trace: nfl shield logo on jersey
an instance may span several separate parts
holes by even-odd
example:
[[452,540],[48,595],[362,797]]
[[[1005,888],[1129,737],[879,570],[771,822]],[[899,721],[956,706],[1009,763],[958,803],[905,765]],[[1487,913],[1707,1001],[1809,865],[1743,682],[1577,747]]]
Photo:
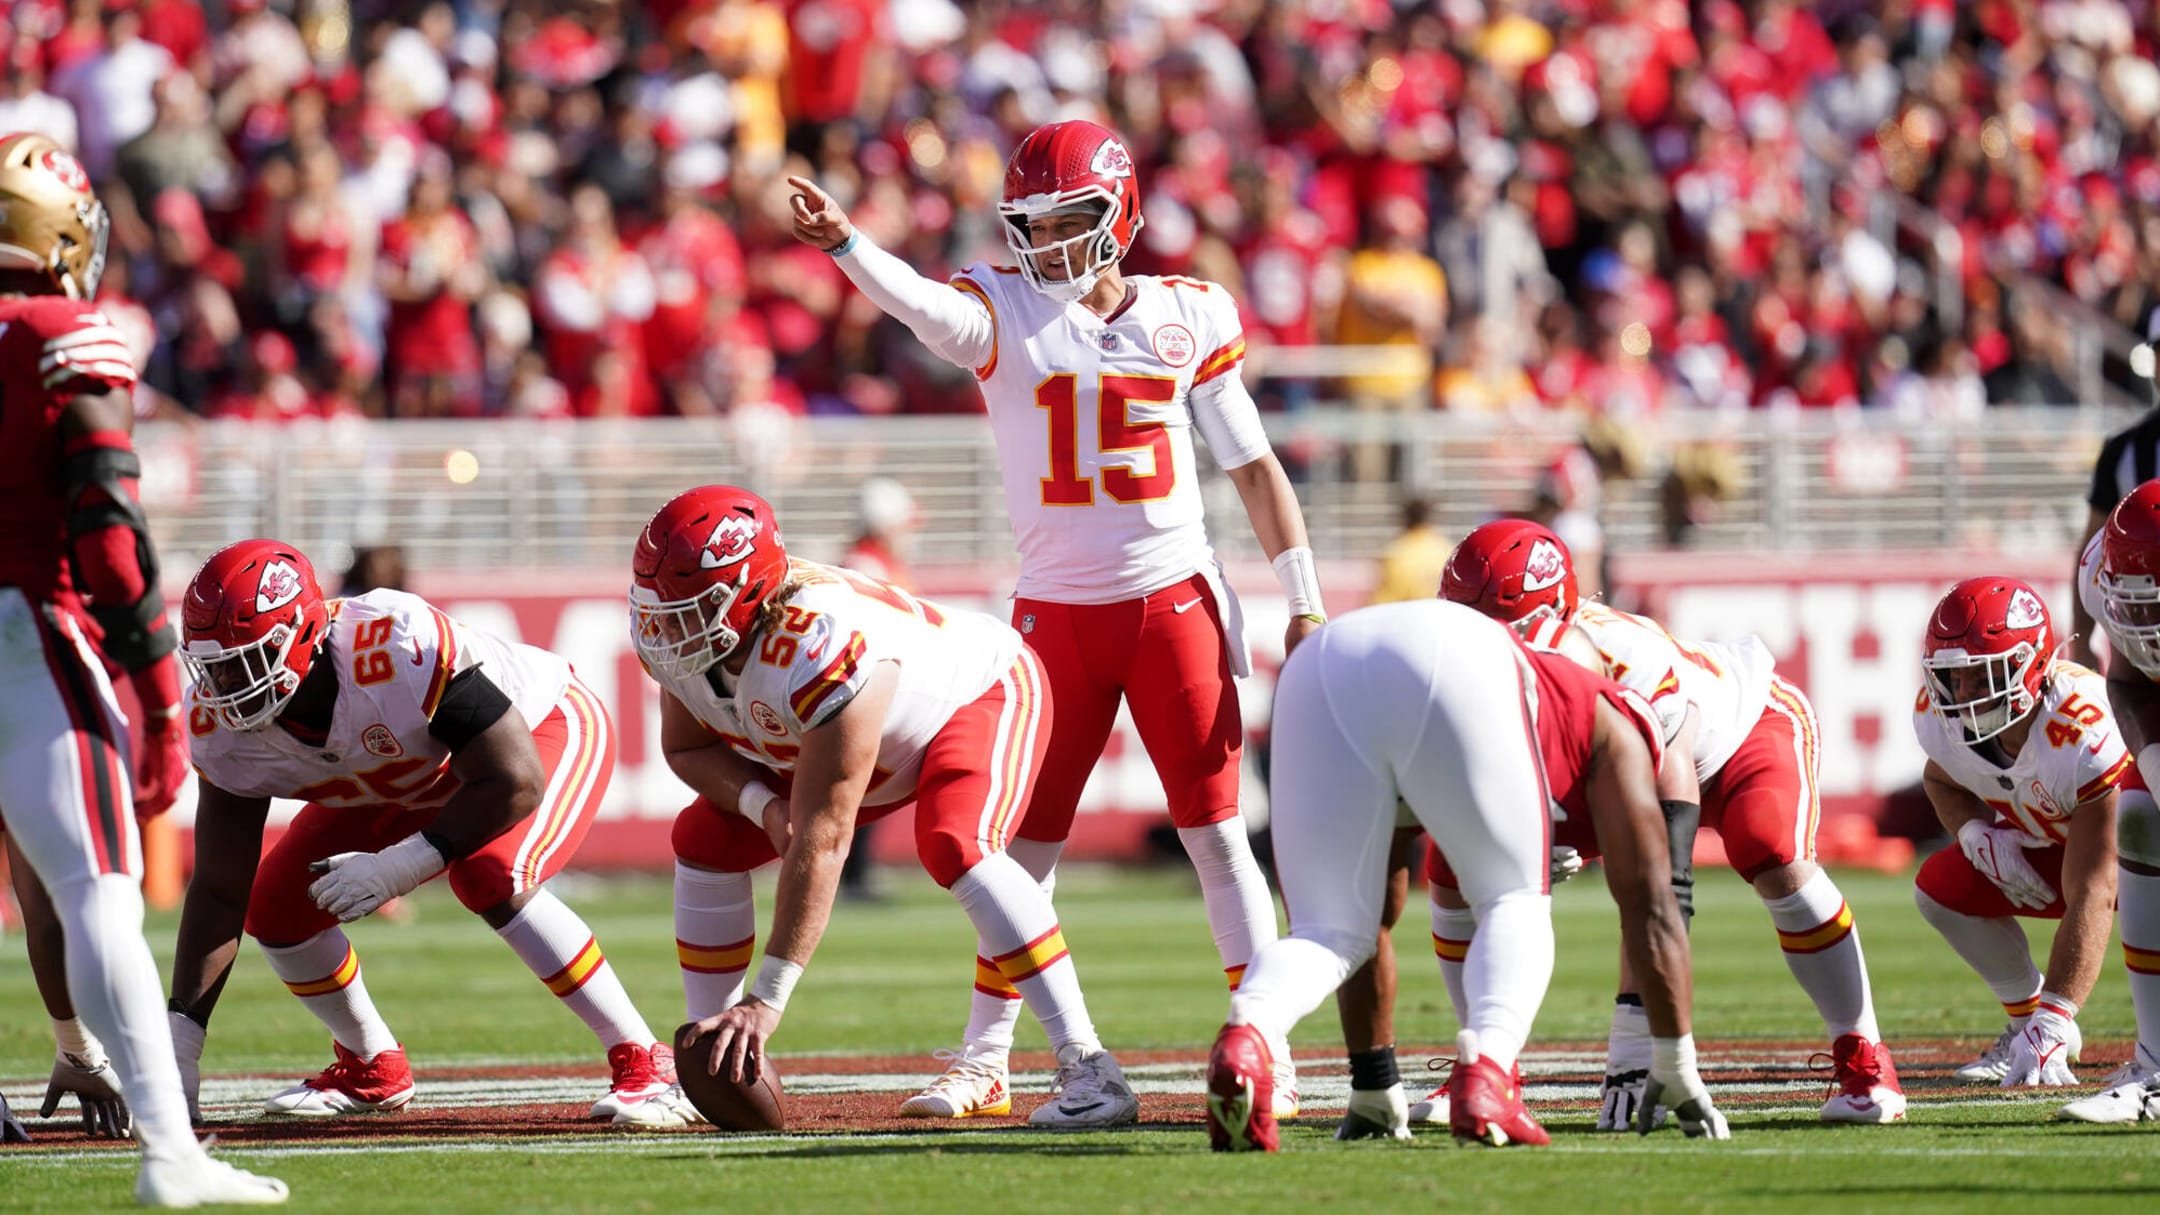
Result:
[[1112,331],[1105,331],[1097,338],[1100,349],[1107,353],[1116,351],[1120,345],[1120,339],[1118,334]]
[[386,725],[378,723],[369,727],[362,735],[362,745],[371,754],[385,758],[395,758],[402,755],[402,748],[393,732]]
[[1164,325],[1155,330],[1151,341],[1157,356],[1166,364],[1174,368],[1184,366],[1192,361],[1196,352],[1196,343],[1192,334],[1185,326],[1173,323]]
[[1036,623],[1036,617],[1032,614],[1024,614],[1021,620],[1020,631],[1024,634],[1029,634],[1034,631]]

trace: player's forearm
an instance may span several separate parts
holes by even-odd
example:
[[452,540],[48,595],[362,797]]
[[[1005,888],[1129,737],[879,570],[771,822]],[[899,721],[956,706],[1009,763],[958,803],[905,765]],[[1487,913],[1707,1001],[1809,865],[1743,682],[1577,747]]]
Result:
[[2065,917],[2055,936],[2045,972],[2046,987],[2079,1004],[2087,1003],[2105,962],[2113,912],[2115,889],[2113,870],[2077,884],[2075,894],[2065,893]]
[[206,891],[199,895],[191,885],[183,910],[172,973],[172,1007],[205,1027],[236,961],[247,911],[244,900],[236,905],[217,893]]
[[982,302],[949,285],[926,278],[858,231],[834,260],[849,280],[881,309],[908,327],[924,344],[943,359],[968,368],[979,367],[988,361],[994,349],[994,325],[988,309]]
[[825,931],[851,841],[853,814],[848,814],[848,826],[843,828],[834,816],[824,816],[797,831],[781,864],[775,900],[775,913],[766,951],[768,956],[782,958],[799,966],[807,966]]
[[1960,831],[1967,822],[1976,821],[1986,824],[1993,823],[1994,813],[1969,792],[1957,786],[1944,783],[1931,775],[1924,777],[1923,788],[1938,820],[1953,840],[1957,839]]
[[739,807],[743,790],[752,783],[761,783],[766,772],[739,756],[723,744],[714,744],[664,752],[664,757],[670,770],[697,794],[723,810]]
[[12,882],[22,917],[22,925],[29,964],[42,1001],[50,1017],[57,1022],[74,1018],[74,1010],[67,990],[65,968],[65,934],[56,911],[37,876],[10,839],[7,846]]
[[1701,789],[1697,771],[1694,749],[1689,741],[1677,741],[1664,752],[1657,779],[1657,793],[1661,801],[1685,801],[1699,804],[1701,800]]
[[1623,944],[1627,970],[1641,994],[1652,1033],[1657,1037],[1670,1038],[1691,1033],[1691,961],[1685,925],[1669,888],[1637,890],[1632,900],[1636,908],[1632,915],[1622,904]]
[[472,854],[537,810],[544,790],[540,784],[515,773],[477,779],[462,784],[423,831],[447,863]]
[[1269,453],[1250,463],[1228,471],[1227,475],[1236,487],[1263,551],[1272,560],[1287,549],[1309,547],[1308,535],[1295,492],[1277,458]]

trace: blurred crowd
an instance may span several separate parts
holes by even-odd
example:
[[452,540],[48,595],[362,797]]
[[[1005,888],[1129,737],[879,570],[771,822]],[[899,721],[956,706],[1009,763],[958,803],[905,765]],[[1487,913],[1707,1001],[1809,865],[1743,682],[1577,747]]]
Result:
[[142,347],[158,409],[211,417],[733,415],[747,425],[808,413],[956,412],[980,408],[971,379],[931,357],[788,232],[786,172],[821,180],[871,235],[933,275],[1003,253],[994,210],[1006,151],[1037,122],[1088,116],[1124,132],[1140,165],[1146,225],[1128,268],[1215,278],[1239,296],[1255,349],[1344,344],[1401,348],[1348,380],[1252,376],[1270,408],[1341,398],[1373,409],[1556,410],[1623,421],[1665,409],[1859,405],[1965,418],[1991,402],[2072,402],[2074,325],[2118,324],[2146,336],[2160,291],[2160,5],[2104,0],[1430,0],[1047,0],[624,0],[0,0],[0,129],[43,129],[79,151],[116,218],[106,304]]

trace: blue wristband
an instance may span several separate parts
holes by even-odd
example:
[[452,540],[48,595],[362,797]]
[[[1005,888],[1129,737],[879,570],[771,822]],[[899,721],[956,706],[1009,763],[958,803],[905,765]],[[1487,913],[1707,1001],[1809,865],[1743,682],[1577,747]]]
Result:
[[827,251],[829,255],[836,258],[844,255],[851,251],[861,240],[861,235],[859,231],[851,231],[850,235],[847,240]]

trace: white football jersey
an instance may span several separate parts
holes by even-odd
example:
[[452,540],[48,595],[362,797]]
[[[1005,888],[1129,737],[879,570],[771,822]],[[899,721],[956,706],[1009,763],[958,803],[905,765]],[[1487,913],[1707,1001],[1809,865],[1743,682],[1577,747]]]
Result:
[[2081,554],[2075,590],[2082,606],[2093,621],[2107,633],[2110,650],[2118,653],[2120,648],[2110,628],[2106,606],[2100,592],[2098,578],[2102,560],[2103,532],[2095,532]]
[[1016,595],[1068,603],[1109,603],[1146,595],[1214,566],[1194,462],[1193,433],[1197,428],[1219,466],[1229,469],[1252,463],[1270,450],[1249,395],[1208,389],[1218,378],[1238,376],[1245,345],[1235,303],[1220,285],[1173,277],[1129,276],[1127,302],[1107,319],[1077,304],[1060,304],[1029,287],[1018,271],[977,263],[951,280],[953,286],[984,301],[991,313],[994,338],[988,362],[976,368],[997,442],[1006,497],[1021,563]]
[[2031,731],[2019,753],[2008,767],[1999,767],[1967,744],[1933,712],[1924,687],[1915,705],[1914,730],[1924,752],[1958,784],[1990,807],[2000,821],[2050,845],[2067,839],[2067,823],[2076,807],[2105,793],[2134,770],[2134,762],[2120,736],[2109,708],[2104,677],[2080,665],[2058,658],[2046,679]]
[[329,641],[314,661],[333,664],[339,689],[328,734],[321,746],[307,744],[275,724],[247,733],[227,729],[208,710],[196,708],[193,684],[186,694],[195,768],[212,784],[239,795],[289,798],[332,806],[431,808],[445,803],[459,784],[449,771],[450,749],[429,733],[429,723],[452,676],[477,665],[508,698],[529,727],[536,727],[555,710],[572,678],[568,661],[550,652],[507,640],[456,621],[418,596],[394,590],[374,590],[353,598],[330,601]]
[[1690,705],[1697,711],[1695,758],[1698,781],[1708,782],[1722,769],[1757,724],[1767,705],[1774,661],[1763,642],[1751,634],[1734,643],[1682,643],[1652,619],[1619,611],[1597,602],[1585,602],[1578,610],[1572,623],[1583,631],[1602,656],[1609,678],[1645,698],[1656,712],[1668,742],[1678,734]]
[[662,687],[742,757],[776,772],[793,772],[805,732],[831,718],[863,688],[879,661],[899,662],[899,681],[885,721],[877,767],[864,805],[891,805],[913,797],[927,746],[958,709],[984,695],[1020,655],[1021,636],[1004,622],[983,613],[946,608],[855,572],[810,562],[792,561],[790,573],[805,583],[786,603],[780,626],[744,639],[755,650],[740,676],[731,681],[717,671],[684,678],[655,677]]

